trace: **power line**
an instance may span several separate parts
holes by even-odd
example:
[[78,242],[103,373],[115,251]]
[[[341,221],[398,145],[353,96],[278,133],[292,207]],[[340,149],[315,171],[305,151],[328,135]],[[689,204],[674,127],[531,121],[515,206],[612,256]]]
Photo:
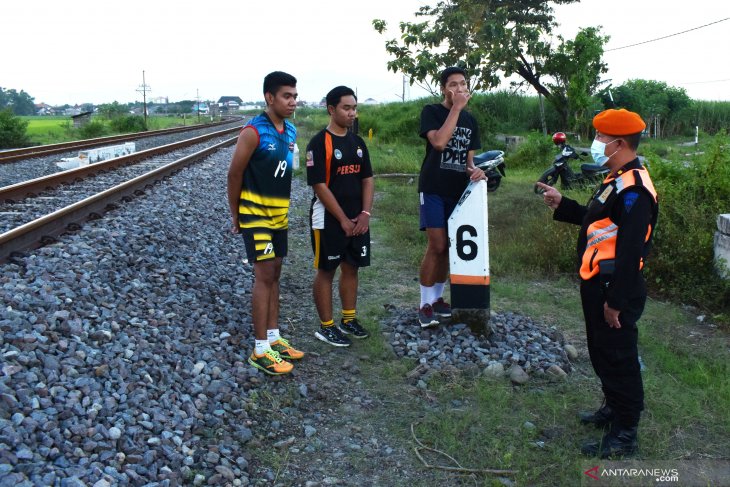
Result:
[[725,82],[730,81],[730,78],[728,79],[713,80],[703,81],[688,82],[682,83],[678,83],[681,85],[702,84],[711,83]]
[[730,17],[722,19],[700,26],[680,32],[649,40],[625,46],[610,49],[606,49],[604,52],[614,51],[653,42],[682,34],[696,30],[728,20],[730,20]]

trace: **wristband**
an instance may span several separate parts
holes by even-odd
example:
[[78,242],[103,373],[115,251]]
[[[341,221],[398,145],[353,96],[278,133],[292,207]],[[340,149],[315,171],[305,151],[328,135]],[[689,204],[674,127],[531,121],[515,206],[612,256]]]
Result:
[[363,213],[369,216],[370,218],[371,214],[371,213],[367,211],[364,210],[360,212]]

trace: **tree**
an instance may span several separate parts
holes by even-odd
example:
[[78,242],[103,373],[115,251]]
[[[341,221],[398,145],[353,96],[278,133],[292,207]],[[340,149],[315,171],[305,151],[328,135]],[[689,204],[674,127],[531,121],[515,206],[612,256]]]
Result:
[[122,105],[116,101],[113,102],[108,104],[102,104],[98,106],[98,113],[102,116],[108,119],[112,119],[119,116],[126,115],[130,112],[126,105]]
[[[684,111],[690,107],[691,101],[685,89],[668,86],[665,82],[638,79],[628,81],[612,90],[613,102],[619,107],[626,108],[639,113],[647,124],[647,131],[660,137],[664,134],[664,128],[670,126]],[[612,106],[608,93],[603,92],[602,99],[605,106]]]
[[13,114],[10,108],[6,108],[0,111],[0,149],[6,149],[22,147],[30,145],[30,141],[26,134],[28,122],[22,120]]
[[603,45],[607,42],[608,37],[600,35],[598,29],[593,26],[579,30],[574,40],[566,41],[559,35],[560,45],[545,62],[544,70],[555,82],[545,82],[556,102],[552,105],[557,109],[562,108],[561,117],[568,122],[566,126],[577,132],[588,133],[589,126],[588,122],[593,116],[588,110],[594,102],[593,94],[602,83],[601,75],[607,72],[606,66],[601,60],[603,52]]
[[18,93],[15,89],[6,90],[0,86],[0,109],[10,108],[15,115],[35,115],[35,109],[34,98],[23,90]]
[[[551,44],[551,32],[556,25],[551,4],[571,4],[577,0],[440,0],[435,7],[422,6],[415,16],[431,19],[423,22],[401,22],[399,26],[401,34],[400,40],[393,39],[386,41],[386,51],[395,58],[386,64],[390,70],[408,75],[412,83],[424,84],[434,95],[437,91],[428,85],[437,79],[439,71],[449,65],[461,65],[471,76],[471,87],[475,90],[497,87],[503,78],[516,74],[524,80],[516,84],[527,83],[557,109],[564,126],[568,126],[569,112],[577,114],[585,104],[583,99],[577,99],[576,109],[571,110],[568,101],[577,95],[579,90],[588,90],[587,97],[600,83],[598,76],[607,70],[601,59],[606,38],[598,35],[598,29],[585,29],[572,41],[560,43],[555,51]],[[385,21],[376,19],[372,21],[375,30],[382,34],[388,28]],[[580,72],[585,61],[592,66],[587,73]],[[550,61],[553,54],[561,54],[561,63]],[[567,89],[572,86],[570,95]]]

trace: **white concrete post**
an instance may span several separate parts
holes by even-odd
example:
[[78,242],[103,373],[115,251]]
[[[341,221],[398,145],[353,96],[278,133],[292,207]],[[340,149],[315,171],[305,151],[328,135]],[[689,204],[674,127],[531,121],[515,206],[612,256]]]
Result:
[[718,231],[715,233],[714,244],[715,263],[719,273],[724,279],[730,279],[730,213],[718,215],[717,226]]

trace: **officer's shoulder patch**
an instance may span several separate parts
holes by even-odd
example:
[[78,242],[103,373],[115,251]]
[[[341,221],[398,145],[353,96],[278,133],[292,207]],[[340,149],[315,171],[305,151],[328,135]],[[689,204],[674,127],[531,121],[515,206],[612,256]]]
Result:
[[629,192],[625,194],[624,195],[623,199],[624,203],[624,208],[627,213],[630,212],[633,206],[638,198],[638,193],[634,192]]

